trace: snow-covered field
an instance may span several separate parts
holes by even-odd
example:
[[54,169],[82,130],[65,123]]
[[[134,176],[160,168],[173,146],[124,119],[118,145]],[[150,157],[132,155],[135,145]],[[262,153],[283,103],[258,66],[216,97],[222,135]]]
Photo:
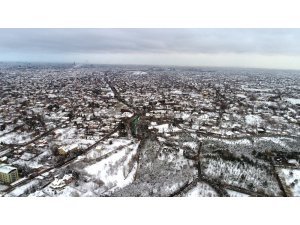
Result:
[[187,146],[192,149],[196,149],[198,146],[199,145],[195,142],[185,142],[184,141],[183,146]]
[[251,197],[247,194],[246,194],[239,192],[228,189],[226,189],[226,190],[230,197]]
[[300,102],[300,99],[292,98],[286,98],[285,100],[289,102],[294,105],[298,104],[299,106]]
[[63,128],[55,130],[55,140],[58,144],[63,145],[67,145],[76,144],[80,147],[78,148],[85,148],[95,143],[95,140],[88,140],[83,138],[79,138],[79,136],[76,128]]
[[34,157],[36,155],[31,153],[25,152],[25,153],[19,158],[23,160],[27,160],[27,161]]
[[14,164],[17,165],[21,166],[25,166],[25,165],[32,169],[34,169],[38,168],[43,167],[43,165],[38,163],[38,162],[34,160],[28,161],[21,159],[19,159],[15,161]]
[[254,143],[257,143],[259,141],[270,141],[274,143],[279,145],[284,148],[288,148],[288,146],[285,141],[293,141],[293,142],[296,140],[289,138],[273,137],[263,137],[259,138],[255,138],[254,140]]
[[[132,141],[133,140],[117,138],[119,139],[110,139],[100,144],[95,148],[88,153],[87,156],[88,159],[94,159],[102,156],[117,149],[124,147],[128,145],[132,142]],[[111,145],[110,143],[111,140]]]
[[230,145],[250,145],[252,144],[250,140],[246,139],[230,140],[226,139],[228,140],[223,139],[222,142],[223,142]]
[[246,125],[247,124],[251,126],[257,126],[261,124],[262,120],[260,116],[256,115],[246,115],[245,118]]
[[116,153],[107,158],[100,161],[92,165],[86,167],[85,170],[88,174],[99,179],[104,182],[105,186],[115,186],[115,188],[119,188],[124,187],[132,182],[137,168],[137,163],[133,161],[133,157],[137,154],[137,150],[139,143],[135,143],[125,147]]
[[207,184],[203,182],[198,182],[198,184],[182,196],[187,197],[215,197],[219,196],[217,194],[212,187]]
[[6,130],[0,131],[0,136],[5,135],[5,134],[10,132],[17,126],[10,125],[6,125],[8,126],[4,129]]
[[56,131],[55,129],[56,139],[61,141],[67,139],[75,138],[76,136],[76,130],[78,129],[74,128],[59,128],[61,129],[56,129]]
[[37,186],[38,186],[39,182],[40,181],[35,179],[33,180],[32,180],[28,183],[19,187],[18,187],[11,192],[6,195],[8,196],[16,197],[20,196],[31,189]]
[[22,144],[28,142],[32,139],[31,137],[31,133],[27,133],[23,132],[21,133],[10,133],[1,137],[0,138],[0,143],[2,142],[6,144]]

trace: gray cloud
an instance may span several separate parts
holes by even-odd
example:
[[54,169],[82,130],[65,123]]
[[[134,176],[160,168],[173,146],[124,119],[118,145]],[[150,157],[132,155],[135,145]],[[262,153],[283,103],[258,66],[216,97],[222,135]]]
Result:
[[92,54],[99,53],[103,54],[110,53],[177,53],[207,53],[211,54],[220,53],[275,54],[288,55],[300,55],[300,29],[0,29],[0,52],[7,53],[61,54],[92,53]]
[[120,64],[146,64],[206,66],[228,66],[274,68],[295,69],[300,69],[300,29],[0,29],[0,61],[55,62],[79,62]]

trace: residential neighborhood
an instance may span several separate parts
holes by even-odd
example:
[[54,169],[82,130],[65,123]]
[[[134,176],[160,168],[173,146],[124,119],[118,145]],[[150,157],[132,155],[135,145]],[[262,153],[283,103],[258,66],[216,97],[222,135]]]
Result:
[[18,63],[0,63],[0,196],[37,196],[41,197],[68,196],[245,196],[300,196],[299,188],[300,154],[299,143],[300,139],[300,88],[299,72],[291,70],[241,69],[201,67],[117,65]]

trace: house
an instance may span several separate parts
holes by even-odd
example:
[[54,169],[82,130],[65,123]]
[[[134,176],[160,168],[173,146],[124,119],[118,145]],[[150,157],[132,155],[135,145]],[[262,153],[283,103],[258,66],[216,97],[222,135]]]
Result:
[[54,181],[50,184],[50,187],[53,189],[61,189],[63,188],[69,183],[73,180],[73,178],[72,174],[66,174],[63,176],[64,177],[60,179],[56,177]]
[[0,181],[4,183],[9,184],[14,182],[19,179],[18,172],[17,168],[14,167],[6,164],[0,164]]
[[3,163],[7,161],[8,158],[6,157],[8,156],[4,156],[0,158],[0,166],[2,161]]
[[60,155],[66,155],[73,151],[79,150],[78,149],[78,144],[75,143],[75,144],[70,145],[66,146],[62,146],[58,148],[58,151]]

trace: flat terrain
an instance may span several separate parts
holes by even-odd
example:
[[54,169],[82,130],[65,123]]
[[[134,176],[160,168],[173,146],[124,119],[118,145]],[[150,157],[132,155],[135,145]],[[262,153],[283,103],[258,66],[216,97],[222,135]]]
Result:
[[0,196],[181,196],[223,196],[237,197],[260,196],[300,196],[299,176],[300,166],[300,114],[300,71],[289,71],[250,69],[209,68],[101,65],[50,64],[8,64],[0,63],[0,163],[5,163],[18,168],[20,179],[12,184],[0,183]]

